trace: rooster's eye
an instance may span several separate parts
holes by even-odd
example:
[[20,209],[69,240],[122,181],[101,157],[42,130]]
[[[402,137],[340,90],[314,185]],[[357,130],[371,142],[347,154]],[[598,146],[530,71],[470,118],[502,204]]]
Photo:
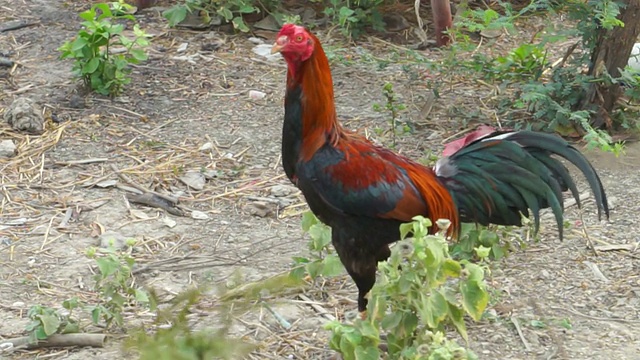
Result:
[[301,42],[303,39],[304,38],[300,35],[299,34],[296,38],[297,43],[298,42]]

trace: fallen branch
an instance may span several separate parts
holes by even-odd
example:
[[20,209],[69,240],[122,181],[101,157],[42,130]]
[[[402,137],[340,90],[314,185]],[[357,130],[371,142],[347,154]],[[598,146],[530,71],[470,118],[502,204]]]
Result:
[[175,208],[175,203],[172,203],[165,198],[153,193],[148,192],[141,195],[130,194],[128,193],[126,194],[127,200],[131,202],[162,209],[173,215],[180,216],[184,216],[184,212],[182,210]]
[[0,348],[5,351],[18,348],[35,349],[49,347],[104,347],[106,336],[107,335],[101,334],[75,333],[73,334],[57,334],[50,336],[45,340],[40,340],[36,343],[32,343],[30,338],[28,336],[4,340],[0,342]]
[[29,22],[21,20],[16,20],[18,21],[11,21],[7,22],[2,25],[0,25],[0,33],[2,32],[6,32],[16,30],[27,27],[36,25],[39,23],[37,22]]
[[132,180],[126,175],[121,172],[114,164],[110,164],[111,169],[126,183],[131,186],[145,193],[149,193],[157,196],[161,198],[174,205],[174,206],[178,204],[179,200],[177,198],[170,196],[158,193],[144,187],[138,184]]

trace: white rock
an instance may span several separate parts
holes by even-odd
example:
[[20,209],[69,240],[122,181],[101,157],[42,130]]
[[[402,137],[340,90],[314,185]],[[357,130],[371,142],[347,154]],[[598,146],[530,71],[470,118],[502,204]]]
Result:
[[254,44],[258,45],[260,44],[264,44],[264,41],[262,39],[255,37],[249,37],[248,40]]
[[266,93],[260,91],[254,90],[250,90],[249,93],[249,97],[253,100],[260,100],[266,97]]
[[7,158],[8,158],[12,157],[16,155],[16,146],[13,142],[12,140],[4,140],[0,141],[0,157]]
[[209,218],[209,216],[205,213],[201,211],[195,210],[193,212],[192,210],[191,216],[193,219],[200,220],[208,220]]
[[188,47],[188,43],[184,42],[186,43],[181,43],[178,47],[176,51],[179,53],[182,52],[186,51],[187,47]]
[[204,188],[206,181],[205,176],[201,172],[197,171],[188,171],[182,176],[178,179],[188,186],[196,190],[201,190]]
[[640,72],[640,43],[635,43],[628,61],[628,66],[632,68],[633,70],[638,71]]
[[163,222],[167,227],[172,228],[176,226],[177,224],[178,223],[174,220],[168,217],[164,217],[166,218],[163,218]]
[[96,186],[102,188],[106,188],[115,186],[118,182],[117,180],[113,179],[109,180],[107,180],[97,183]]
[[280,54],[276,53],[277,54],[271,54],[271,50],[272,46],[271,44],[261,44],[256,46],[251,50],[256,54],[262,56],[266,58],[270,61],[279,61],[281,58]]
[[199,149],[199,151],[205,151],[209,150],[213,148],[213,144],[210,142],[206,142],[206,143],[202,145]]

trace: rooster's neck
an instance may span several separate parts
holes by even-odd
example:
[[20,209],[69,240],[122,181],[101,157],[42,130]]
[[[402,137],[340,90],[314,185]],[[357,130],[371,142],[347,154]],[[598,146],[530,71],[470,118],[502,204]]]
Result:
[[328,60],[318,41],[316,40],[316,48],[310,58],[301,62],[289,62],[289,68],[287,76],[287,93],[285,101],[285,121],[283,131],[283,163],[290,162],[284,166],[288,175],[293,174],[295,166],[299,161],[307,161],[325,144],[335,144],[342,131],[337,119],[334,101],[333,85]]

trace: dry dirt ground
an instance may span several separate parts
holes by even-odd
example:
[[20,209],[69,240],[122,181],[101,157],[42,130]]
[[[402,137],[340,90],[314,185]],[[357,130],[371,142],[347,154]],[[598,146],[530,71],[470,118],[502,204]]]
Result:
[[[3,198],[0,213],[0,338],[24,336],[27,309],[35,303],[59,308],[62,300],[74,295],[88,301],[96,298],[91,286],[96,263],[84,255],[88,247],[101,245],[97,234],[107,231],[138,240],[133,255],[144,269],[137,277],[137,282],[171,295],[194,285],[213,285],[223,283],[236,271],[246,283],[289,270],[293,256],[307,256],[307,239],[300,229],[300,214],[305,210],[304,201],[283,176],[279,161],[280,135],[285,68],[282,61],[271,62],[251,52],[253,45],[244,35],[228,37],[212,32],[169,30],[154,10],[139,15],[140,23],[154,36],[149,61],[133,69],[133,83],[115,100],[83,95],[70,75],[71,63],[58,60],[56,48],[78,28],[77,12],[89,3],[42,0],[22,1],[0,0],[0,23],[17,19],[38,22],[31,27],[0,34],[0,50],[21,64],[13,70],[0,69],[0,113],[17,97],[29,96],[62,122],[48,122],[44,136],[29,136],[1,127],[0,138],[15,140],[20,152],[17,158],[0,160]],[[631,251],[601,251],[597,257],[586,248],[581,226],[572,226],[564,242],[559,241],[552,221],[546,220],[540,241],[498,263],[489,281],[493,292],[492,319],[469,325],[470,345],[482,359],[640,359],[640,255]],[[397,150],[417,158],[442,149],[441,142],[464,127],[455,114],[463,106],[491,117],[491,111],[479,104],[490,101],[493,89],[479,85],[473,90],[463,82],[451,80],[440,89],[441,96],[425,119],[425,103],[429,89],[420,64],[414,64],[396,48],[373,39],[340,50],[340,42],[321,36],[335,55],[333,67],[339,112],[350,127],[368,130],[389,127],[385,118],[372,110],[372,104],[383,101],[380,89],[386,81],[392,82],[403,101],[411,106],[404,116],[416,125],[415,133],[399,137]],[[260,344],[252,358],[310,359],[331,357],[322,325],[330,316],[354,309],[355,290],[348,277],[341,277],[321,287],[308,288],[304,299],[297,293],[266,299],[294,327],[285,331],[264,308],[239,316],[233,333]],[[587,199],[583,221],[596,245],[638,244],[638,216],[640,208],[640,145],[629,144],[626,155],[619,158],[596,152],[588,152],[611,198],[611,221],[597,222],[593,202]],[[127,184],[115,171],[146,188],[179,197],[188,212],[184,218],[126,201]],[[104,348],[58,349],[47,351],[20,351],[0,356],[10,358],[121,359],[121,334],[115,333]],[[188,188],[177,178],[191,170],[212,174],[201,191]],[[194,321],[197,327],[216,327],[217,317],[202,311]],[[131,324],[152,319],[147,313],[128,314]],[[580,221],[579,213],[572,206],[565,216],[572,225]],[[498,50],[510,40],[502,38],[479,51]],[[250,100],[250,89],[267,93],[264,99]],[[216,52],[202,51],[220,39],[226,39]],[[199,210],[201,219],[189,217],[190,210]],[[441,56],[433,50],[424,54],[435,59]],[[186,51],[176,51],[185,42]]]

